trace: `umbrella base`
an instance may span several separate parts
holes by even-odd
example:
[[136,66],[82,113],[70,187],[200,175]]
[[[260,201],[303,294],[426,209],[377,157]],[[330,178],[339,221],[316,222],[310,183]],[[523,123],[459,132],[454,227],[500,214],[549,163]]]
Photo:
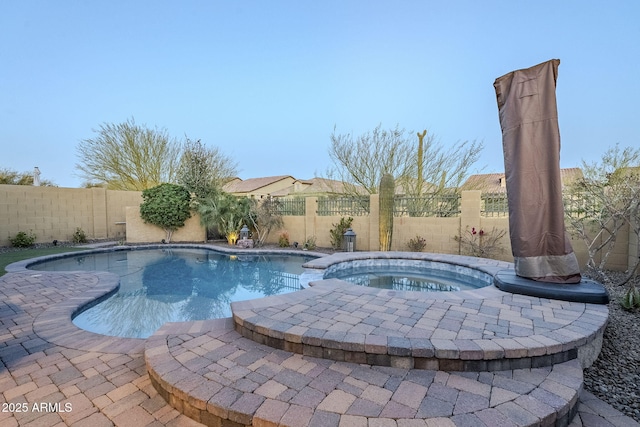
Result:
[[592,280],[583,278],[579,283],[571,284],[545,283],[517,276],[513,270],[502,270],[494,276],[496,286],[503,291],[518,294],[537,297],[567,301],[598,304],[606,304],[610,301],[608,293],[602,284]]

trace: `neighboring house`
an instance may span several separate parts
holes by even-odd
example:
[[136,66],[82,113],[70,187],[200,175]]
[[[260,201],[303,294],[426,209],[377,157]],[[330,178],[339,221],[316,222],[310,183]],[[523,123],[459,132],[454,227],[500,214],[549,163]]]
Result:
[[[235,178],[225,184],[222,190],[236,196],[242,196],[260,199],[267,197],[316,197],[338,195],[348,193],[343,182],[318,177],[307,180],[301,180],[288,175],[254,178],[243,180],[239,178]],[[471,175],[459,189],[464,190],[480,190],[486,193],[506,193],[505,173],[490,173]],[[581,168],[563,168],[561,172],[563,185],[567,184],[582,176]],[[423,183],[424,192],[434,191],[434,186],[429,183]],[[401,184],[396,184],[396,194],[401,195],[405,192]],[[363,189],[363,194],[367,193]]]
[[282,194],[283,196],[304,197],[316,197],[336,195],[341,195],[349,192],[345,190],[345,186],[343,182],[329,179],[316,177],[309,180],[300,181],[295,184],[291,188],[287,189],[286,194]]
[[[488,174],[481,174],[471,175],[461,187],[461,190],[480,190],[486,193],[502,193],[506,192],[506,178],[504,173],[490,173]],[[560,170],[563,186],[568,184],[583,176],[580,168],[565,168]]]
[[313,184],[312,180],[297,180],[293,183],[294,184],[276,191],[271,194],[272,197],[281,197],[296,196],[298,195]]
[[228,193],[238,196],[243,196],[256,198],[273,197],[313,197],[345,194],[344,185],[342,182],[323,178],[313,178],[309,180],[300,180],[287,175],[270,177],[254,178],[243,180],[239,178],[235,178],[223,186],[223,190]]
[[[418,195],[417,183],[416,179],[412,179],[408,182],[396,180],[395,191],[395,195],[406,195],[412,197],[414,197]],[[423,195],[437,192],[439,190],[438,186],[428,182],[423,181],[421,185],[422,190],[419,193]],[[407,188],[405,188],[405,184],[407,184]]]
[[273,196],[284,189],[294,186],[300,180],[288,175],[270,177],[254,178],[243,180],[239,178],[235,178],[223,186],[223,191],[238,196],[242,196],[256,198],[260,199],[266,197]]

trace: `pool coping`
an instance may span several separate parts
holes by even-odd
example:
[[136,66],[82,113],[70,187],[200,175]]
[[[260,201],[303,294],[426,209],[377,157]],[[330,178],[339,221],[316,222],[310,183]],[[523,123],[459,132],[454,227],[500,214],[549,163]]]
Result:
[[6,273],[17,273],[27,271],[37,271],[27,269],[30,265],[44,261],[76,256],[89,253],[105,253],[130,250],[161,249],[165,249],[173,247],[183,248],[204,249],[210,250],[227,254],[245,254],[249,255],[254,254],[282,254],[323,257],[328,254],[312,251],[290,250],[285,249],[281,250],[267,249],[246,249],[226,248],[212,244],[196,243],[169,243],[167,244],[124,245],[92,248],[80,251],[67,252],[36,257],[14,262],[5,267]]

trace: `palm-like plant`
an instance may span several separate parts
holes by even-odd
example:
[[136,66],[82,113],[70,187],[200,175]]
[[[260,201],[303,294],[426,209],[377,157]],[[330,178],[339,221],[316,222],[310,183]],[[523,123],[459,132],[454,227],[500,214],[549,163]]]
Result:
[[227,193],[222,192],[209,195],[199,201],[197,209],[200,215],[201,224],[208,229],[216,228],[220,234],[224,235],[229,244],[234,244],[238,237],[238,233],[243,224],[250,222],[251,209],[249,200],[245,198],[238,198]]

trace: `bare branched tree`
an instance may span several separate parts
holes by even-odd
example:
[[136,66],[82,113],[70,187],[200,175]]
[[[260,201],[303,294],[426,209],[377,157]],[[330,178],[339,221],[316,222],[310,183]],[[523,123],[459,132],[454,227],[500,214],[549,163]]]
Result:
[[[565,214],[570,231],[583,240],[588,250],[587,268],[601,281],[611,281],[605,269],[608,260],[613,252],[620,233],[628,228],[635,236],[636,254],[640,248],[640,150],[628,147],[622,150],[618,145],[605,151],[601,161],[589,164],[583,161],[582,167],[583,177],[578,179],[568,186],[566,190],[568,200]],[[627,283],[637,271],[640,263],[640,258],[629,270],[620,285]]]
[[344,183],[344,191],[350,195],[376,194],[381,177],[385,174],[390,174],[397,177],[403,174],[409,162],[412,152],[412,146],[410,145],[407,131],[398,127],[388,130],[382,129],[380,124],[371,132],[367,132],[359,136],[355,136],[351,134],[337,134],[335,127],[331,137],[331,144],[329,154],[334,166],[328,171],[328,177]]
[[172,183],[176,181],[176,174],[181,154],[181,144],[175,139],[169,136],[167,131],[163,129],[150,129],[136,124],[133,118],[123,123],[117,124],[103,123],[98,130],[93,130],[98,134],[93,138],[82,140],[77,149],[78,161],[76,167],[87,181],[95,183],[104,183],[109,189],[130,190],[142,190],[154,187],[162,183]]
[[251,226],[254,230],[256,234],[253,242],[258,246],[262,246],[265,242],[270,232],[283,226],[283,221],[282,216],[280,213],[280,201],[276,198],[269,197],[260,201],[251,198],[252,208],[252,213],[249,217],[251,222]]
[[197,198],[203,198],[213,191],[219,191],[226,182],[237,174],[237,162],[230,157],[222,153],[218,147],[207,147],[199,140],[194,141],[186,138],[177,176],[178,182],[190,191],[196,194]]
[[483,143],[475,141],[459,141],[447,149],[431,134],[427,134],[423,141],[422,150],[417,144],[413,146],[411,158],[400,179],[400,183],[404,187],[406,195],[417,197],[425,192],[432,193],[442,191],[446,189],[458,189],[468,177],[470,169],[477,161],[483,148]]
[[[431,134],[418,133],[417,141],[412,133],[398,127],[385,131],[379,124],[374,130],[355,137],[350,134],[337,134],[335,128],[331,138],[329,154],[334,166],[328,172],[329,177],[345,183],[344,192],[348,195],[374,194],[378,192],[378,184],[385,173],[395,176],[397,186],[404,195],[409,197],[422,198],[425,204],[429,203],[428,199],[446,192],[456,192],[467,177],[471,168],[478,159],[483,147],[482,142],[459,142],[447,149]],[[421,208],[416,208],[417,213]]]
[[[477,162],[484,144],[474,141],[466,141],[458,142],[447,149],[431,134],[425,130],[417,134],[418,140],[404,174],[398,178],[398,183],[404,189],[403,194],[408,197],[407,209],[410,216],[424,216],[431,212],[439,212],[439,215],[449,215],[457,210],[457,201],[455,197],[460,191],[460,187],[468,177],[470,169]],[[453,196],[448,198],[442,197],[446,195]]]

